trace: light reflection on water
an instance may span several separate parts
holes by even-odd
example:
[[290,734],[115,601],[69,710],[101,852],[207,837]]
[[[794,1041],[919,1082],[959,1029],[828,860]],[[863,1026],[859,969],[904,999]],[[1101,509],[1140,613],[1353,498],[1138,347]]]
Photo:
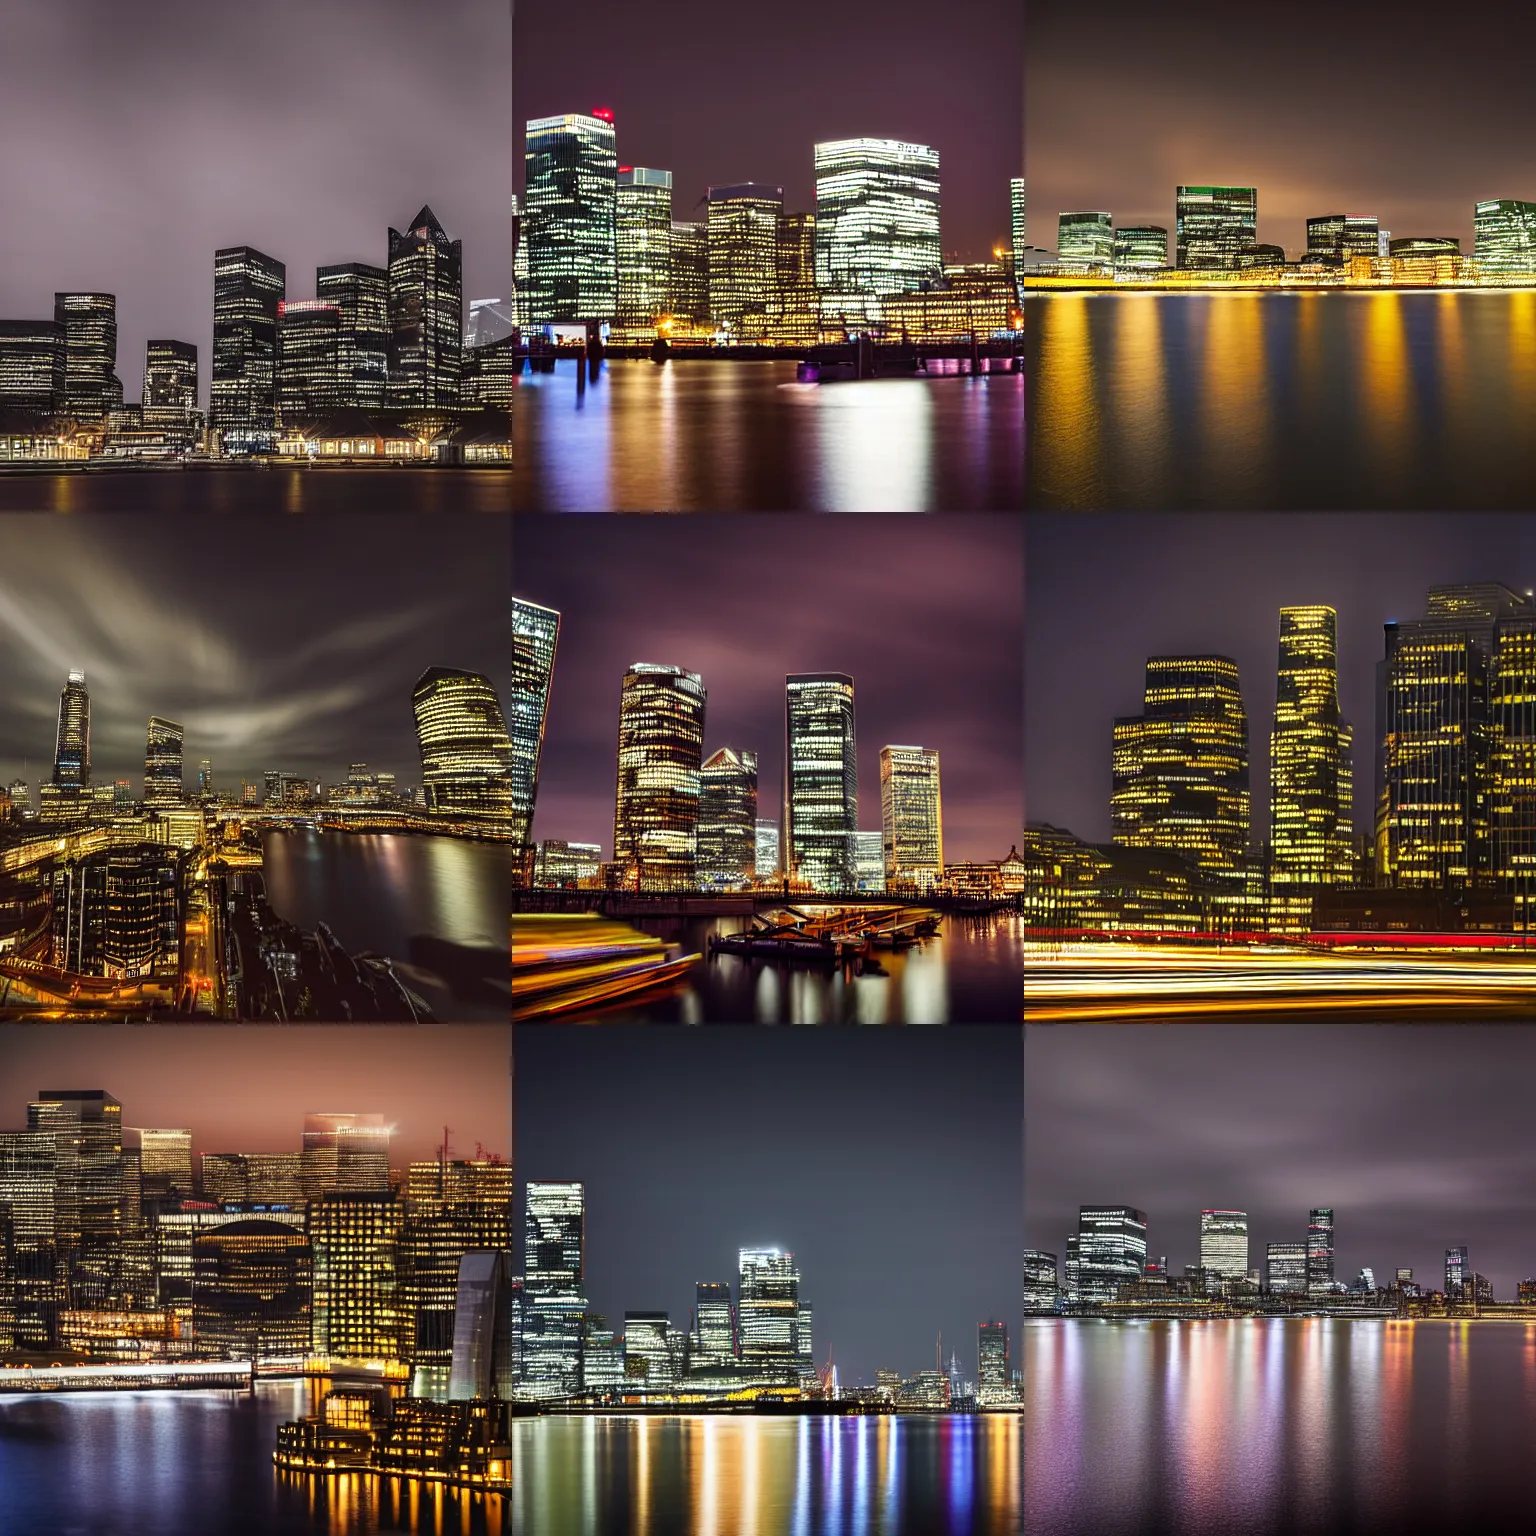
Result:
[[1536,1327],[1504,1322],[1411,1322],[1318,1318],[1185,1322],[1029,1321],[1023,1331],[1025,1399],[1025,1527],[1031,1536],[1152,1531],[1273,1533],[1467,1528],[1477,1516],[1536,1516],[1536,1489],[1527,1475],[1536,1422]]
[[518,1536],[669,1536],[676,1531],[708,1536],[922,1536],[938,1530],[960,1536],[1011,1536],[1020,1529],[1020,1420],[1017,1416],[836,1418],[666,1417],[614,1416],[521,1420],[514,1428],[511,1530]]
[[[708,952],[709,934],[736,932],[750,925],[743,919],[635,919],[636,926],[705,957],[690,972],[687,985],[663,996],[622,1003],[592,1016],[607,1022],[814,1024],[1019,1024],[1022,1012],[1023,960],[1023,915],[1008,913],[979,917],[945,916],[940,935],[904,952],[880,951],[878,957],[886,975],[856,974],[851,967],[815,967]],[[588,1016],[570,1015],[571,1023]]]
[[647,360],[606,361],[599,378],[578,394],[574,362],[557,364],[554,374],[520,376],[514,394],[514,501],[518,510],[583,512],[622,510],[899,512],[1018,510],[1024,494],[1024,375],[1000,372],[977,378],[897,379],[798,386],[793,361],[675,361],[660,368]]
[[445,837],[293,831],[265,834],[263,873],[270,902],[278,915],[309,930],[324,920],[349,952],[369,951],[389,956],[442,1021],[506,1020],[508,1002],[455,996],[448,986],[410,965],[412,938],[424,936],[475,949],[506,949],[511,895],[510,863],[506,846]]
[[1464,508],[1530,507],[1536,482],[1536,293],[1488,292],[1184,293],[1053,296],[1030,304],[1031,372],[1030,505],[1040,508],[1213,509]]

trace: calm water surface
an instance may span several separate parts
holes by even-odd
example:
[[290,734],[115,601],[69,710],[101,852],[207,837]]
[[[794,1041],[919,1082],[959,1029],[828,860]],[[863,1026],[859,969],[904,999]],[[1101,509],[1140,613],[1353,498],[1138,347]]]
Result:
[[899,1418],[775,1419],[618,1417],[536,1419],[517,1424],[513,1444],[512,1531],[518,1536],[857,1536],[1010,1536],[1019,1531],[1021,1420],[1016,1416],[903,1416]]
[[0,475],[0,512],[191,512],[213,514],[295,514],[336,512],[507,513],[512,503],[511,469],[267,470],[222,469],[186,471],[123,471],[58,474]]
[[[945,916],[940,934],[904,952],[878,952],[885,975],[858,974],[854,967],[815,967],[709,952],[708,935],[734,932],[751,926],[744,918],[632,919],[637,927],[704,956],[691,970],[686,984],[660,996],[608,1009],[592,1016],[606,1022],[808,1024],[1018,1024],[1022,1018],[1023,915],[1007,914],[982,917]],[[561,1015],[562,1022],[580,1022],[581,1015]]]
[[1061,295],[1030,302],[1032,392],[1030,505],[1041,508],[1214,509],[1432,509],[1532,507],[1536,497],[1536,292]]
[[509,1001],[505,980],[499,1002],[475,995],[476,987],[454,986],[438,954],[423,953],[421,940],[437,940],[475,950],[506,950],[511,894],[510,863],[505,845],[431,836],[342,834],[299,830],[264,834],[264,873],[270,904],[279,915],[309,930],[324,920],[349,952],[368,950],[394,959],[401,974],[445,1022],[507,1021]]
[[1529,1528],[1536,1515],[1536,1479],[1530,1474],[1536,1439],[1536,1325],[1488,1321],[1462,1323],[1327,1319],[1284,1319],[1213,1322],[1027,1321],[1023,1333],[1025,1400],[1025,1521],[1030,1536],[1180,1531],[1185,1533],[1376,1532]]
[[449,1536],[500,1536],[508,1529],[506,1497],[408,1482],[352,1476],[320,1480],[277,1471],[270,1462],[278,1423],[313,1411],[306,1386],[264,1383],[254,1394],[220,1391],[115,1392],[0,1396],[0,1531],[55,1536],[233,1536],[370,1536],[402,1532]]
[[599,379],[577,395],[575,362],[557,364],[554,374],[520,376],[513,395],[514,497],[518,510],[591,512],[608,510],[979,511],[1019,509],[1024,495],[1024,375],[1017,373],[798,385],[793,361],[675,361],[659,368],[649,360],[607,362]]

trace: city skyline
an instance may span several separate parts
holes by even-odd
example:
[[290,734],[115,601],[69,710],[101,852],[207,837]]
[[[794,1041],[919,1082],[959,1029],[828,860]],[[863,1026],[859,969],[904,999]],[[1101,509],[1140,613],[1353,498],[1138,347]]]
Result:
[[[844,1382],[873,1382],[880,1367],[909,1373],[932,1365],[935,1335],[943,1331],[946,1368],[952,1344],[969,1373],[979,1322],[1018,1315],[1020,1034],[1008,1029],[931,1032],[586,1031],[525,1026],[516,1031],[518,1087],[517,1181],[575,1180],[586,1184],[586,1284],[591,1307],[616,1323],[628,1308],[666,1310],[678,1327],[686,1324],[698,1281],[733,1281],[737,1249],[762,1245],[793,1251],[815,1308],[814,1351],[818,1368],[831,1352]],[[635,1083],[651,1073],[689,1105],[687,1137],[635,1139],[632,1132]],[[895,1141],[870,1130],[879,1122],[903,1128]],[[729,1145],[730,1157],[700,1156],[703,1148]],[[932,1114],[934,1104],[954,1104],[954,1115]]]
[[[786,211],[814,208],[813,142],[866,135],[934,145],[944,157],[944,251],[946,259],[985,260],[1008,233],[1008,179],[1020,174],[1023,156],[1022,17],[1016,8],[985,0],[970,28],[932,32],[921,9],[905,0],[896,6],[847,8],[832,15],[804,0],[778,7],[771,18],[727,19],[701,0],[671,0],[644,35],[636,36],[624,7],[603,0],[579,15],[559,6],[524,3],[514,22],[512,101],[519,131],[526,121],[600,106],[614,113],[621,165],[668,169],[673,175],[675,219],[687,221],[708,187],[754,182],[783,187]],[[584,59],[583,97],[573,101],[569,76],[547,62],[574,51]],[[906,40],[913,29],[924,29],[922,75]],[[656,84],[674,75],[686,81],[681,96]],[[514,156],[513,192],[523,191],[522,155]],[[976,27],[986,31],[992,45],[978,52],[972,41]],[[892,82],[909,77],[922,89],[892,91]],[[833,67],[836,59],[858,59],[858,69]],[[996,126],[976,132],[978,115]],[[817,39],[815,55],[806,52],[805,39]]]
[[135,1025],[81,1031],[77,1026],[41,1024],[0,1028],[0,1128],[23,1128],[29,1104],[42,1088],[103,1088],[122,1104],[124,1132],[141,1127],[189,1129],[194,1152],[298,1152],[307,1114],[339,1111],[377,1113],[391,1126],[390,1167],[431,1160],[439,1155],[445,1121],[452,1128],[451,1157],[472,1157],[477,1140],[489,1151],[510,1158],[512,1137],[508,1037],[503,1031],[472,1025],[436,1025],[426,1031],[390,1025],[220,1028]]
[[[1021,650],[1017,530],[988,519],[818,521],[815,532],[825,557],[808,566],[795,548],[763,545],[743,520],[718,518],[570,526],[548,519],[518,537],[517,596],[560,613],[560,636],[550,692],[532,837],[596,843],[612,854],[620,685],[635,662],[680,667],[701,677],[708,696],[703,755],[726,746],[758,756],[758,817],[778,820],[784,764],[786,679],[798,673],[843,673],[855,679],[860,830],[880,827],[880,749],[915,745],[939,752],[943,773],[943,854],[946,861],[1001,859],[1016,840],[1019,822],[1016,711]],[[911,594],[909,623],[894,594]],[[794,593],[795,612],[786,613],[785,593]]]
[[[1479,198],[1536,196],[1521,144],[1530,120],[1516,62],[1528,23],[1513,12],[1502,18],[1511,52],[1491,55],[1474,33],[1447,32],[1431,48],[1409,33],[1392,33],[1368,10],[1334,18],[1326,50],[1304,29],[1289,31],[1208,3],[1183,8],[1173,20],[1118,0],[1090,13],[1055,3],[1032,7],[1027,61],[1030,202],[1051,229],[1030,218],[1032,244],[1054,247],[1056,211],[1107,207],[1126,223],[1171,224],[1173,186],[1190,182],[1270,186],[1274,194],[1260,208],[1259,240],[1280,242],[1310,215],[1338,212],[1374,213],[1397,235],[1459,235],[1470,251],[1472,205]],[[1344,99],[1351,103],[1349,133],[1337,133],[1333,116]],[[1446,116],[1432,130],[1419,111],[1431,98]]]
[[1063,1254],[1066,1235],[1076,1230],[1081,1204],[1124,1200],[1148,1214],[1148,1257],[1167,1256],[1173,1276],[1198,1260],[1199,1213],[1214,1208],[1245,1210],[1249,1219],[1249,1267],[1262,1267],[1266,1243],[1305,1240],[1309,1209],[1326,1206],[1335,1212],[1334,1274],[1348,1285],[1365,1266],[1386,1286],[1398,1266],[1413,1268],[1416,1283],[1438,1290],[1445,1249],[1463,1245],[1500,1300],[1513,1300],[1518,1282],[1536,1273],[1536,1207],[1523,1170],[1521,1078],[1536,1058],[1531,1029],[1464,1023],[1370,1029],[1353,1024],[1269,1025],[1227,1020],[1213,1024],[1029,1030],[1026,1045],[1026,1246]]
[[[1215,519],[1196,514],[1147,519],[1107,516],[1091,530],[1058,517],[1036,516],[1026,529],[1026,606],[1031,618],[1025,665],[1025,802],[1027,820],[1061,826],[1092,843],[1110,840],[1112,726],[1115,718],[1140,713],[1147,659],[1156,656],[1225,656],[1235,661],[1248,721],[1252,826],[1256,836],[1268,830],[1270,739],[1276,693],[1279,617],[1282,607],[1329,606],[1337,613],[1339,714],[1354,727],[1353,827],[1358,834],[1372,828],[1376,666],[1384,655],[1384,624],[1419,618],[1429,588],[1500,579],[1522,593],[1536,577],[1536,530],[1508,518],[1405,513],[1394,520],[1392,540],[1382,541],[1376,515],[1318,513]],[[1113,622],[1084,628],[1076,619],[1090,597]]]
[[65,522],[35,519],[12,545],[0,583],[0,628],[8,661],[0,705],[0,783],[23,777],[34,793],[52,772],[60,692],[70,671],[84,671],[91,700],[91,756],[95,782],[128,779],[137,799],[143,785],[147,723],[153,715],[182,725],[184,780],[195,787],[198,762],[210,759],[217,789],[234,792],[272,768],[329,783],[344,780],[349,762],[396,774],[398,784],[418,786],[423,778],[411,693],[430,666],[450,665],[481,673],[504,690],[507,655],[503,613],[506,531],[492,524],[464,523],[451,544],[423,538],[420,518],[383,512],[286,523],[287,539],[274,538],[270,520],[259,516],[120,515]]
[[[322,16],[290,0],[269,0],[256,24],[271,36],[305,39],[282,53],[280,111],[275,111],[270,49],[250,46],[253,16],[156,5],[129,16],[96,0],[65,13],[25,0],[14,17],[14,45],[0,64],[0,85],[15,123],[48,119],[56,127],[11,181],[12,215],[29,231],[0,274],[0,316],[51,316],[54,291],[108,291],[118,295],[118,357],[129,400],[136,399],[146,340],[171,336],[197,345],[205,400],[212,347],[213,251],[248,243],[285,261],[294,299],[312,297],[315,268],[339,261],[385,265],[388,233],[429,200],[465,247],[464,299],[509,298],[510,236],[502,194],[510,153],[509,14],[480,0],[457,0],[429,15],[395,0],[370,10],[364,25],[344,11]],[[303,177],[273,170],[310,163],[321,145],[329,174]],[[426,114],[399,110],[407,96],[434,103]]]

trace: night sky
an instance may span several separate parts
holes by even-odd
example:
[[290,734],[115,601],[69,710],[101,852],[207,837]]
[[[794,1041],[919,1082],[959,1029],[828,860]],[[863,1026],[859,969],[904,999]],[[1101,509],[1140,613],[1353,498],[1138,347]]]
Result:
[[1535,38],[1530,10],[1509,4],[1478,15],[1483,25],[1430,25],[1371,6],[1333,7],[1321,18],[1201,0],[1170,8],[1117,0],[1086,7],[1066,0],[1032,0],[1027,49],[1030,241],[1054,249],[1059,211],[1109,209],[1118,223],[1152,222],[1174,230],[1174,188],[1181,183],[1257,185],[1260,240],[1281,244],[1294,254],[1305,246],[1305,217],[1337,212],[1375,214],[1394,235],[1454,235],[1470,253],[1473,204],[1484,198],[1536,198],[1536,174],[1528,148],[1536,123],[1526,64]]
[[1008,180],[1022,173],[1023,7],[1015,0],[959,0],[939,12],[917,0],[853,0],[834,6],[815,0],[783,0],[771,6],[722,6],[715,0],[657,0],[640,10],[622,0],[519,0],[514,21],[513,109],[518,137],[513,188],[521,192],[523,136],[528,119],[605,107],[614,111],[619,163],[672,170],[675,220],[703,219],[707,186],[753,181],[783,186],[786,212],[814,210],[814,143],[863,135],[926,144],[940,151],[942,241],[947,260],[984,260],[1009,231]]
[[1303,1241],[1310,1207],[1335,1208],[1336,1276],[1350,1283],[1365,1265],[1385,1284],[1398,1266],[1411,1266],[1419,1283],[1441,1287],[1445,1247],[1467,1244],[1474,1269],[1490,1278],[1498,1299],[1512,1300],[1516,1282],[1536,1273],[1536,1187],[1530,1178],[1528,1085],[1536,1064],[1536,1030],[1512,1026],[1316,1024],[1030,1027],[1026,1042],[1026,1232],[1028,1244],[1063,1255],[1081,1204],[1128,1204],[1149,1214],[1149,1256],[1167,1255],[1174,1274],[1198,1260],[1198,1218],[1203,1208],[1233,1208],[1249,1212],[1249,1265],[1262,1268],[1266,1242]]
[[880,1366],[909,1373],[933,1364],[935,1337],[943,1330],[945,1364],[953,1346],[967,1375],[975,1377],[976,1325],[989,1317],[1006,1321],[1016,1350],[1019,1305],[1021,1041],[1018,1031],[981,1028],[894,1032],[627,1030],[526,1026],[516,1031],[517,1182],[579,1180],[587,1185],[587,1295],[617,1329],[625,1310],[665,1309],[677,1327],[686,1327],[698,1280],[737,1281],[738,1248],[768,1244],[794,1251],[813,1316],[814,1351],[818,1367],[832,1354],[844,1382],[871,1382]]
[[191,1129],[194,1152],[299,1152],[307,1112],[379,1113],[396,1128],[391,1145],[392,1167],[436,1157],[444,1124],[450,1126],[450,1155],[472,1158],[477,1140],[489,1152],[511,1156],[511,1109],[507,1030],[482,1026],[240,1027],[30,1025],[0,1028],[0,1129],[25,1129],[27,1104],[43,1089],[103,1089],[122,1102],[124,1127]]
[[353,760],[396,773],[401,787],[421,781],[411,694],[420,673],[433,664],[485,672],[502,691],[508,664],[506,526],[486,519],[433,520],[381,513],[303,519],[117,515],[83,518],[5,517],[0,530],[0,778],[24,777],[33,788],[51,774],[60,694],[69,670],[83,667],[91,700],[93,780],[128,778],[141,794],[147,719],[157,713],[185,726],[184,779],[193,783],[201,757],[212,759],[216,787],[232,788],[272,767],[339,782]]
[[636,661],[678,665],[701,675],[707,691],[704,757],[723,745],[759,754],[759,813],[779,821],[786,674],[838,670],[854,677],[862,829],[880,828],[879,752],[883,745],[919,745],[939,750],[946,861],[1004,857],[1020,826],[1020,535],[1015,520],[982,517],[852,517],[800,520],[794,533],[756,518],[523,519],[515,531],[513,592],[562,613],[533,835],[599,843],[611,854],[619,699],[623,673]]
[[509,295],[510,19],[506,0],[324,0],[248,0],[236,6],[165,0],[125,6],[109,0],[8,0],[0,59],[0,137],[8,144],[4,241],[0,251],[0,316],[51,319],[55,290],[106,290],[118,295],[118,369],[129,402],[140,399],[145,341],[152,336],[196,343],[205,402],[211,353],[213,251],[249,243],[286,263],[290,299],[313,298],[316,266],[351,260],[386,265],[388,228],[404,228],[425,202],[464,249],[464,300]]
[[1341,709],[1355,727],[1355,820],[1362,830],[1369,824],[1374,745],[1374,667],[1383,655],[1383,623],[1422,616],[1430,585],[1499,580],[1521,592],[1536,585],[1536,517],[1462,514],[1336,514],[1031,516],[1026,531],[1025,781],[1027,819],[1062,825],[1093,842],[1110,836],[1111,733],[1114,716],[1140,713],[1146,658],[1157,653],[1218,653],[1237,660],[1249,723],[1253,824],[1257,836],[1268,824],[1268,746],[1276,692],[1278,609],[1284,605],[1318,603],[1337,609]]

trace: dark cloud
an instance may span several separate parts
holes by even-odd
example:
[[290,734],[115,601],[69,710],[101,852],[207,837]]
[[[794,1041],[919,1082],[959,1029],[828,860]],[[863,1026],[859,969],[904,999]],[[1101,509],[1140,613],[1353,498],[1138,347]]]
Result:
[[377,1112],[395,1127],[390,1160],[397,1166],[434,1157],[447,1123],[453,1157],[473,1156],[476,1142],[505,1158],[511,1155],[510,1037],[507,1030],[475,1026],[391,1027],[192,1027],[40,1025],[0,1028],[0,1129],[25,1128],[27,1103],[44,1089],[103,1089],[122,1102],[124,1126],[191,1129],[195,1153],[300,1151],[304,1116],[312,1112]]
[[603,106],[614,111],[620,162],[673,170],[675,219],[698,218],[708,185],[755,181],[783,185],[787,211],[814,209],[813,144],[820,140],[867,135],[932,145],[941,156],[943,248],[954,259],[989,260],[992,245],[1009,232],[1008,181],[1021,173],[1023,109],[1023,10],[1016,0],[962,0],[939,15],[916,0],[865,0],[830,6],[815,0],[784,0],[770,7],[729,7],[712,0],[666,0],[639,10],[621,0],[599,0],[577,7],[558,0],[521,0],[514,24],[513,107],[518,141],[515,185],[522,187],[522,133],[528,119]]
[[335,782],[353,760],[396,773],[402,786],[420,777],[410,692],[430,664],[484,671],[504,691],[508,657],[505,524],[480,519],[443,521],[375,513],[291,521],[271,518],[116,515],[61,519],[11,515],[0,524],[0,776],[37,783],[51,772],[60,691],[69,670],[83,667],[91,698],[93,777],[142,782],[146,720],[154,713],[185,726],[184,768],[190,781],[204,756],[224,786],[275,767]]
[[[698,1280],[735,1281],[739,1248],[774,1244],[796,1253],[805,1297],[813,1303],[816,1363],[835,1358],[843,1381],[871,1381],[880,1366],[910,1372],[931,1365],[936,1336],[974,1374],[977,1323],[990,1317],[1015,1323],[1019,1298],[1021,1033],[986,1028],[867,1033],[814,1031],[582,1030],[527,1026],[516,1031],[518,1181],[581,1179],[587,1192],[587,1291],[595,1307],[619,1326],[625,1309],[666,1309],[676,1326],[685,1326]],[[676,1120],[676,1134],[644,1134],[659,1117]]]
[[1055,246],[1058,211],[1109,209],[1120,223],[1154,222],[1172,229],[1177,184],[1235,183],[1259,188],[1259,239],[1304,249],[1306,217],[1335,212],[1373,213],[1396,235],[1456,235],[1470,248],[1473,205],[1483,198],[1536,196],[1527,146],[1536,120],[1524,64],[1534,39],[1531,14],[1510,4],[1480,16],[1478,27],[1396,23],[1377,7],[1336,8],[1321,29],[1303,20],[1278,24],[1273,13],[1203,0],[1173,10],[1118,0],[1086,8],[1063,0],[1041,0],[1030,7],[1027,59],[1030,238],[1037,245]]
[[197,343],[205,400],[211,347],[213,252],[221,246],[252,244],[287,264],[289,298],[313,298],[315,267],[344,260],[386,264],[388,227],[403,227],[426,202],[464,249],[465,297],[507,297],[510,280],[510,14],[502,0],[443,0],[427,7],[408,0],[257,0],[234,7],[167,0],[125,7],[106,0],[16,0],[6,8],[6,44],[0,51],[0,126],[7,145],[5,236],[0,252],[0,316],[50,317],[55,290],[105,290],[118,294],[119,373],[129,400],[139,399],[146,338],[172,337]]
[[936,519],[852,516],[770,523],[758,518],[526,519],[515,528],[514,592],[563,613],[536,812],[535,835],[611,844],[618,706],[622,673],[635,661],[677,664],[702,675],[708,694],[705,752],[724,745],[758,752],[760,814],[777,820],[782,768],[785,675],[802,671],[842,671],[854,677],[862,827],[879,829],[879,750],[888,744],[935,747],[940,753],[946,859],[995,859],[1005,854],[1019,824],[1020,538],[1018,521],[984,516]]
[[1096,842],[1109,839],[1112,718],[1140,712],[1146,657],[1157,654],[1191,652],[1228,654],[1238,662],[1249,726],[1254,831],[1268,826],[1268,743],[1276,692],[1278,609],[1288,604],[1325,603],[1338,610],[1341,708],[1355,727],[1355,817],[1362,830],[1370,823],[1373,773],[1374,667],[1383,654],[1383,623],[1422,615],[1428,587],[1456,582],[1502,581],[1522,591],[1536,584],[1536,518],[1461,514],[1312,514],[1032,516],[1026,530],[1025,784],[1027,817],[1063,825]]
[[1203,1207],[1244,1209],[1250,1217],[1249,1265],[1262,1267],[1265,1243],[1304,1240],[1310,1207],[1333,1206],[1336,1224],[1336,1275],[1350,1282],[1364,1265],[1384,1284],[1397,1266],[1411,1266],[1420,1282],[1440,1286],[1445,1247],[1467,1244],[1474,1267],[1491,1279],[1499,1299],[1513,1299],[1516,1281],[1536,1273],[1536,1199],[1527,1168],[1527,1083],[1536,1063],[1536,1032],[1523,1026],[1441,1025],[1222,1025],[1029,1027],[1025,1045],[1026,1230],[1028,1243],[1061,1254],[1081,1203],[1129,1204],[1148,1212],[1150,1254],[1167,1256],[1175,1272],[1198,1260],[1198,1218]]

